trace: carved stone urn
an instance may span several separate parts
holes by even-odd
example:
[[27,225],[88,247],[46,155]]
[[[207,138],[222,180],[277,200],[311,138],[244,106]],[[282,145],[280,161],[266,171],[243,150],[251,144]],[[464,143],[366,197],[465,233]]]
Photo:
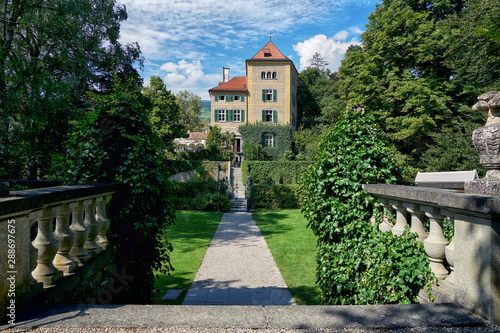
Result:
[[480,157],[480,164],[487,169],[485,178],[478,180],[465,183],[465,192],[492,195],[500,195],[500,92],[496,91],[491,91],[478,97],[478,102],[473,106],[473,110],[481,112],[487,117],[486,125],[475,130],[472,135],[473,143]]

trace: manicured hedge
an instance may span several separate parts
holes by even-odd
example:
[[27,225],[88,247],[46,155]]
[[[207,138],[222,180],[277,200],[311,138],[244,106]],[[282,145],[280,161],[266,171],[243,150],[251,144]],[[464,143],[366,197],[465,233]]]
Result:
[[268,184],[268,185],[277,183],[282,184],[297,184],[301,178],[301,174],[305,171],[312,162],[296,161],[286,161],[282,162],[274,161],[243,161],[241,165],[243,179],[246,184],[247,176],[251,178],[254,184]]
[[[173,182],[176,188],[174,192],[174,201],[177,209],[186,210],[198,210],[213,211],[217,210],[217,182],[211,178],[201,180],[196,180],[185,182]],[[220,210],[225,211],[230,210],[231,206],[230,200],[228,198],[225,184],[222,182],[220,194]]]
[[297,192],[298,190],[298,185],[253,185],[251,194],[252,202],[252,208],[267,208],[294,209],[299,208],[299,204]]

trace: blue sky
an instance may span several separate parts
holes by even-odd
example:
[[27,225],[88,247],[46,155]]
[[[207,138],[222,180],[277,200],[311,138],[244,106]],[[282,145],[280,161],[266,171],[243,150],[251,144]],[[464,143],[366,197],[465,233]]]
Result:
[[118,4],[126,6],[129,18],[122,24],[121,43],[138,42],[145,58],[145,66],[142,75],[147,86],[150,76],[157,75],[163,79],[168,89],[175,93],[184,90],[198,95],[203,99],[208,99],[208,89],[217,86],[222,79],[222,67],[230,67],[230,77],[245,75],[245,61],[257,53],[268,41],[271,32],[273,42],[281,52],[292,60],[299,71],[307,67],[313,54],[319,52],[329,63],[330,70],[336,71],[349,45],[360,43],[359,34],[363,32],[368,21],[368,16],[375,8],[377,1],[372,0],[163,0],[117,0]]

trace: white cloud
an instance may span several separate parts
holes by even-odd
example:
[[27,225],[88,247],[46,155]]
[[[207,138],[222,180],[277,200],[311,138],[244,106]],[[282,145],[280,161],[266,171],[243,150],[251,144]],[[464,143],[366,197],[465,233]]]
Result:
[[205,74],[201,63],[199,60],[191,61],[181,60],[175,63],[173,62],[168,62],[161,65],[160,70],[166,72],[166,74],[163,79],[168,89],[172,90],[173,94],[183,90],[186,90],[199,96],[203,99],[208,99],[208,91],[207,86],[214,86],[222,79],[222,75],[212,74]]
[[[330,38],[323,34],[319,34],[303,42],[300,42],[293,46],[294,49],[300,57],[300,71],[310,66],[310,61],[315,53],[319,53],[329,64],[327,67],[333,71],[337,71],[338,67],[339,67],[347,49],[352,45],[361,45],[360,41],[356,39],[356,35],[362,32],[359,28],[352,28],[348,31],[346,30],[340,31]],[[348,41],[346,40],[350,37],[352,38]]]
[[225,49],[240,47],[244,47],[244,43],[257,40],[270,32],[281,33],[292,31],[304,24],[316,24],[329,18],[332,12],[340,8],[343,4],[357,0],[348,0],[232,0],[230,3],[218,0],[117,0],[118,4],[125,5],[129,16],[128,20],[122,24],[121,40],[125,43],[138,41],[145,57],[159,60],[171,59],[179,53],[186,51],[194,44]]

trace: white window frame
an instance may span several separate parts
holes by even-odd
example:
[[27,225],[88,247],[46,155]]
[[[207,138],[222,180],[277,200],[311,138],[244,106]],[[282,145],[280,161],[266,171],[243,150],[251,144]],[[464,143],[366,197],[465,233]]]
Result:
[[265,113],[266,118],[266,122],[273,122],[273,110],[265,110],[266,114]]
[[241,110],[233,110],[233,121],[236,122],[241,122]]
[[225,101],[225,95],[219,95],[219,101]]
[[266,79],[266,73],[267,72],[263,71],[261,73],[261,79]]
[[278,79],[278,77],[277,72],[273,72],[272,75],[272,79]]
[[268,101],[272,102],[273,100],[273,89],[266,89],[266,101]]
[[233,101],[241,101],[241,96],[239,95],[234,95],[234,97]]
[[220,109],[218,111],[218,116],[219,122],[226,122],[226,110]]
[[267,73],[267,79],[272,79],[272,75],[270,71],[268,72]]
[[274,135],[269,133],[265,133],[264,136],[265,147],[273,147],[274,145]]

